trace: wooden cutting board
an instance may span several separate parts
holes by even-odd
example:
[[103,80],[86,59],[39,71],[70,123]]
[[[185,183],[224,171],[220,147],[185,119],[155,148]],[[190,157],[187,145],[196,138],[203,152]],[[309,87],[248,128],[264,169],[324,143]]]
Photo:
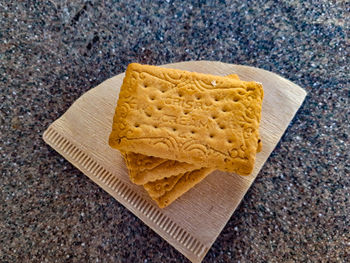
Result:
[[260,130],[261,137],[263,144],[262,152],[258,154],[253,174],[245,177],[219,171],[215,171],[204,180],[165,209],[159,209],[146,193],[142,187],[132,184],[128,178],[126,167],[122,158],[118,151],[108,146],[108,137],[111,130],[113,116],[124,74],[120,74],[103,82],[80,97],[59,119],[52,123],[44,133],[43,138],[47,143],[96,183],[188,258],[193,262],[201,262],[215,240],[230,218],[280,139],[298,109],[306,96],[306,92],[297,85],[273,73],[261,69],[245,66],[205,61],[192,61],[163,65],[165,67],[219,75],[238,74],[242,80],[253,80],[261,82],[264,88],[264,97]]

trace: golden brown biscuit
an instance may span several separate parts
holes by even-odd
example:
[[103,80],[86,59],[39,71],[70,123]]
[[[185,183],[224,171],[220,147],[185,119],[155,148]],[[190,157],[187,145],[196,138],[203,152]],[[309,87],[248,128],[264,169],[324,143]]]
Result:
[[166,159],[150,156],[143,155],[137,153],[129,152],[127,153],[122,153],[123,156],[126,163],[128,167],[128,169],[133,169],[138,171],[151,170],[158,166],[167,161]]
[[160,179],[153,182],[149,182],[149,183],[143,185],[145,189],[153,200],[162,196],[167,192],[174,188],[175,185],[178,181],[185,173],[182,173],[177,175],[166,178]]
[[[142,185],[160,179],[169,177],[190,171],[200,168],[196,165],[170,160],[139,154],[129,152],[123,154],[125,160],[128,168],[130,180],[134,183],[138,185]],[[138,162],[137,156],[142,160],[142,162]],[[141,165],[147,162],[147,166]],[[132,158],[129,157],[132,156]]]
[[137,64],[132,63],[128,66],[119,97],[109,142],[111,146],[125,152],[134,152],[157,157],[191,163],[201,167],[212,166],[221,170],[231,171],[243,175],[250,174],[253,168],[256,153],[258,148],[259,126],[263,94],[262,85],[256,82],[246,82],[223,77]]
[[[129,152],[130,153],[123,153],[123,155],[127,165],[131,181],[136,184],[141,185],[157,180],[164,178],[168,178],[176,175],[185,173],[200,168],[196,165],[170,160],[150,156],[146,156],[141,154]],[[231,74],[226,76],[230,78],[239,80],[239,76],[236,74]]]
[[169,178],[163,179],[144,185],[145,190],[147,191],[153,200],[157,203],[160,208],[163,208],[169,205],[179,197],[185,193],[201,181],[215,169],[209,168],[202,168],[190,172]]

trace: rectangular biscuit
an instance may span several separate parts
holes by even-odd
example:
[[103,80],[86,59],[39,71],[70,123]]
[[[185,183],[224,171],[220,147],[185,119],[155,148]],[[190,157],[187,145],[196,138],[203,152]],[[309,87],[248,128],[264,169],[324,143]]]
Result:
[[110,146],[125,152],[134,152],[157,157],[191,163],[201,167],[213,166],[217,169],[234,172],[243,175],[248,175],[252,171],[258,146],[259,126],[263,93],[262,84],[255,82],[248,82],[217,76],[137,64],[133,63],[128,66],[119,97],[109,141]]
[[172,177],[159,180],[144,185],[144,189],[148,192],[152,199],[157,203],[160,208],[164,208],[169,205],[174,201],[193,187],[204,179],[208,175],[215,169],[209,168],[201,168],[196,170],[192,171]]
[[[137,153],[130,152],[122,154],[126,162],[129,173],[130,180],[134,183],[138,185],[143,185],[149,182],[165,178],[171,177],[175,175],[182,174],[200,168],[198,166],[191,164],[150,156],[143,155]],[[239,76],[236,74],[231,74],[226,76],[230,78],[239,80]]]
[[201,168],[192,164],[159,158],[151,156],[147,156],[140,154],[129,152],[123,154],[125,160],[128,168],[130,180],[137,185],[141,185],[157,180],[169,177],[190,171]]

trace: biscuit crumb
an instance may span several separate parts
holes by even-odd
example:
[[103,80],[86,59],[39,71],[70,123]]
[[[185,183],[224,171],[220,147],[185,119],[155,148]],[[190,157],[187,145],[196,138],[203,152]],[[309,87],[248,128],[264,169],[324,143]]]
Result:
[[210,83],[215,87],[217,84],[215,80],[214,80]]

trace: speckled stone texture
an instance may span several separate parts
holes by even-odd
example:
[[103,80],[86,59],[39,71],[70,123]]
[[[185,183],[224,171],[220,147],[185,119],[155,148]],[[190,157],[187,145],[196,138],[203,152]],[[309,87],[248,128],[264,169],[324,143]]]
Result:
[[188,262],[184,257],[122,206],[43,142],[41,135],[48,125],[65,112],[80,95],[108,78],[124,71],[129,62],[160,64],[189,60],[214,60],[260,67],[277,73],[306,89],[309,93],[305,102],[239,207],[205,258],[203,262],[347,262],[350,257],[350,179],[349,157],[350,39],[350,1],[232,1],[153,1],[142,3],[127,3],[135,1],[54,1],[4,1],[0,1],[0,95],[0,153],[0,262]]

